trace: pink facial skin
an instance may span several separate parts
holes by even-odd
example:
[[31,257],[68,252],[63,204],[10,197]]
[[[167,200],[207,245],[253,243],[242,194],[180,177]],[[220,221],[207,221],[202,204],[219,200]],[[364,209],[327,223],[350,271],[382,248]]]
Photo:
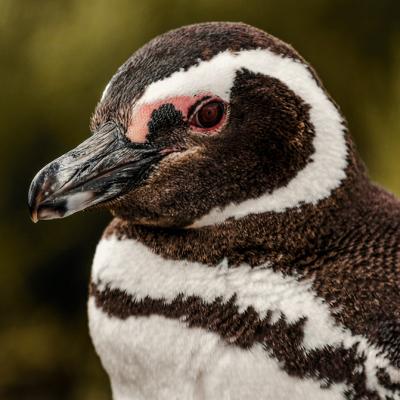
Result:
[[[210,97],[200,104],[192,114],[193,117],[200,107],[210,101],[222,101],[221,99],[206,93],[193,96],[184,96],[172,97],[148,104],[140,105],[134,108],[129,126],[126,135],[131,142],[138,143],[145,143],[148,133],[148,124],[151,118],[152,113],[164,104],[173,104],[176,110],[180,111],[187,121],[190,108],[197,102],[206,96]],[[189,121],[193,132],[203,134],[215,134],[219,132],[226,120],[226,112],[219,123],[211,128],[201,128],[191,123],[192,117]]]

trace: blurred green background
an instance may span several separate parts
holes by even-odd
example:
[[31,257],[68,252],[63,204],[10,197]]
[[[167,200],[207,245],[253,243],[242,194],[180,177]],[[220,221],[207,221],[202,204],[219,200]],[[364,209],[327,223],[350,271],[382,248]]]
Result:
[[27,191],[31,178],[40,167],[83,140],[88,134],[89,117],[104,87],[117,68],[135,50],[157,34],[182,25],[201,21],[220,20],[242,21],[255,25],[289,42],[315,67],[327,88],[343,109],[361,153],[374,179],[394,192],[400,195],[400,1],[302,0],[261,0],[257,1],[211,0],[191,1],[167,0],[41,0],[34,1],[0,0],[0,78],[1,82],[0,129],[1,135],[0,158],[1,195],[0,236],[1,267],[0,292],[0,399],[77,399],[94,400],[111,399],[108,382],[88,336],[86,309],[87,289],[91,260],[97,240],[110,217],[105,213],[98,212],[77,214],[65,220],[32,224],[29,219],[26,204]]

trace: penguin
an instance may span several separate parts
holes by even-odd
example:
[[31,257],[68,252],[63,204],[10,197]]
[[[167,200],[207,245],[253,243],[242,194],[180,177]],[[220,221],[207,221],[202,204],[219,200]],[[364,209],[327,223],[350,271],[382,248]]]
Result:
[[56,159],[39,171],[31,183],[28,200],[32,221],[61,218],[85,209],[106,208],[114,216],[98,244],[93,261],[88,304],[90,335],[111,383],[113,399],[220,399],[329,400],[400,399],[400,203],[395,197],[370,181],[365,167],[356,150],[341,111],[329,95],[311,66],[289,45],[257,28],[241,23],[214,22],[185,26],[157,37],[135,52],[118,70],[105,89],[91,120],[92,135],[76,148]]

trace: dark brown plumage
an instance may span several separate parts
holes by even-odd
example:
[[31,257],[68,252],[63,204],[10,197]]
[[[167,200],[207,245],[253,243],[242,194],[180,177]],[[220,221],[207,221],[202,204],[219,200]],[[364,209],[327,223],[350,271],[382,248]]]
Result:
[[[400,203],[391,194],[371,183],[340,114],[311,67],[288,45],[265,33],[243,24],[229,23],[207,23],[181,28],[156,38],[133,55],[113,77],[92,118],[93,139],[108,137],[107,152],[118,155],[115,168],[108,169],[92,161],[76,166],[77,153],[71,166],[71,155],[58,159],[38,175],[31,188],[30,201],[35,218],[51,218],[94,206],[108,208],[115,217],[104,233],[102,243],[128,243],[132,248],[131,258],[116,261],[96,255],[90,293],[93,304],[93,324],[105,315],[110,324],[119,321],[140,324],[144,317],[158,316],[181,323],[183,327],[217,335],[223,344],[251,353],[258,345],[289,376],[318,383],[324,391],[340,384],[346,387],[338,398],[359,399],[397,399],[400,395],[400,379],[396,378],[400,367]],[[228,296],[230,272],[247,266],[252,271],[269,271],[284,281],[305,287],[315,302],[315,311],[328,305],[327,322],[331,317],[336,331],[324,344],[307,347],[307,324],[314,311],[308,309],[290,321],[282,310],[260,309],[254,303],[243,308],[240,302],[252,295],[251,288],[244,286]],[[249,67],[237,66],[228,96],[186,91],[184,86],[169,96],[165,93],[151,103],[141,102],[153,83],[165,83],[157,89],[162,93],[176,74],[182,76],[224,54],[233,58],[247,53]],[[296,191],[283,199],[294,206],[272,206],[261,212],[249,209],[247,215],[220,217],[231,204],[240,205],[250,199],[261,199],[287,188],[310,166],[317,165],[318,152],[326,152],[333,163],[343,158],[343,178],[322,169],[307,182],[310,191],[295,203]],[[157,270],[160,258],[181,272],[205,267],[228,276],[219,296],[202,298],[181,276],[174,277],[187,291],[176,293],[171,282],[157,281],[164,269]],[[288,60],[292,67],[301,66],[312,84],[313,96],[321,92],[329,104],[321,115],[315,112],[319,101],[305,102],[303,87],[298,88],[289,67],[284,79],[271,67],[271,74],[255,72],[257,64],[252,57],[262,56],[264,51],[275,57],[275,61]],[[193,126],[191,116],[202,103],[210,99],[217,103],[225,115],[217,129],[200,131]],[[104,349],[110,340],[97,325],[93,331],[112,378],[128,371],[131,364],[114,360]],[[149,280],[155,280],[153,288],[131,273],[141,244],[149,252]],[[335,136],[343,138],[344,154],[328,141],[317,148],[317,141],[328,135],[330,126],[336,126]],[[204,225],[196,225],[200,219],[215,211],[219,219]],[[117,176],[115,172],[134,164],[134,173]],[[327,184],[327,194],[317,195],[320,186]],[[141,357],[132,341],[132,358]],[[226,60],[218,65],[229,72]],[[143,294],[143,288],[160,295]],[[149,347],[147,351],[151,355],[159,349]],[[269,292],[260,295],[267,303]],[[159,330],[148,331],[149,339]],[[103,280],[104,270],[112,276]],[[114,159],[108,154],[108,168]],[[112,369],[121,363],[121,371]]]

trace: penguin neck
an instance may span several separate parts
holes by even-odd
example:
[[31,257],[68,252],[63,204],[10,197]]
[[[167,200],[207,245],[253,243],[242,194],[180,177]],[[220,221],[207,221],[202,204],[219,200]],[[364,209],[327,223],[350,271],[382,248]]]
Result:
[[316,254],[319,249],[326,249],[332,241],[338,240],[351,229],[353,222],[360,219],[358,214],[366,210],[368,194],[374,187],[369,181],[362,168],[353,168],[344,181],[330,196],[315,205],[307,204],[278,213],[272,212],[248,215],[239,219],[230,219],[220,224],[198,228],[180,229],[140,225],[130,220],[114,219],[105,232],[104,236],[108,237],[113,235],[120,239],[131,239],[136,240],[147,246],[154,252],[167,259],[184,260],[212,265],[216,265],[225,259],[233,266],[245,263],[255,267],[270,262],[274,264],[289,265],[305,255]]

